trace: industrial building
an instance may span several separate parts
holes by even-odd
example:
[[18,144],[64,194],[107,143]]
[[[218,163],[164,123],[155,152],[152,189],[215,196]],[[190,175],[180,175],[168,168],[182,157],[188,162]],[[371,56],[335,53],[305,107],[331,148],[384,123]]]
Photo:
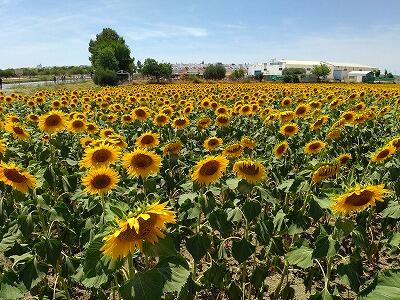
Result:
[[[330,74],[327,77],[328,80],[333,81],[350,81],[349,73],[354,71],[361,72],[367,72],[366,74],[373,71],[378,70],[378,68],[371,66],[359,64],[349,63],[342,63],[327,61],[323,61],[289,60],[284,59],[278,60],[274,59],[267,63],[261,63],[250,65],[248,68],[248,76],[256,76],[261,74],[265,76],[282,76],[282,71],[286,68],[299,68],[304,69],[307,75],[311,74],[313,67],[317,65],[324,64],[328,66],[331,70]],[[355,81],[353,77],[351,80]]]

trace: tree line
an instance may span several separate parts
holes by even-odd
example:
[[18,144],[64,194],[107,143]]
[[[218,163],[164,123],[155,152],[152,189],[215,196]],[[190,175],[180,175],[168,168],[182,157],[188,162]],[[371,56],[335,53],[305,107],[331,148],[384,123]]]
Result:
[[90,74],[94,69],[90,66],[83,65],[81,66],[57,66],[38,68],[27,68],[29,67],[15,69],[17,68],[0,69],[0,77],[7,78],[16,77],[17,72],[22,71],[23,76],[42,76],[53,75],[57,76],[62,75],[75,75]]

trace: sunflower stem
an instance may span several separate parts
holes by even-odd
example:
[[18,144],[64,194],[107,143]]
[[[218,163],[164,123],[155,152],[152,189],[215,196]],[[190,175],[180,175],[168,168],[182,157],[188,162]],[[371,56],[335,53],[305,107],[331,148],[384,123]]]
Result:
[[134,270],[133,261],[132,255],[129,251],[127,258],[128,262],[128,267],[129,275],[130,279],[132,279],[135,273],[135,268]]
[[326,273],[325,280],[324,290],[328,291],[330,279],[332,267],[333,257],[329,257],[327,261],[327,269]]

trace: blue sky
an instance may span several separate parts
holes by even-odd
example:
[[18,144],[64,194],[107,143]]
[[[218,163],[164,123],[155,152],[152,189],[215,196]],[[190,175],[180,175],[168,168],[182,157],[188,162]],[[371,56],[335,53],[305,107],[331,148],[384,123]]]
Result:
[[209,62],[242,63],[264,62],[272,58],[315,60],[325,60],[360,63],[386,68],[395,73],[400,73],[400,0],[377,1],[341,0],[329,1],[323,0],[221,1],[174,0],[170,1],[114,0],[0,0],[0,68],[45,65],[70,65],[89,64],[88,42],[104,27],[111,27],[124,37],[135,58],[142,61],[148,57],[169,62]]

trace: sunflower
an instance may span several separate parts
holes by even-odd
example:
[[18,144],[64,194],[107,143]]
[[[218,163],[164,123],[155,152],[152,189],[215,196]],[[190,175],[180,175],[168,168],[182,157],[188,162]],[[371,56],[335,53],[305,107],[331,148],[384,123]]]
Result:
[[178,155],[181,150],[182,150],[183,146],[181,142],[179,141],[174,141],[165,145],[163,151],[163,155]]
[[94,141],[91,137],[84,137],[80,138],[80,143],[82,148],[84,149],[91,145]]
[[331,140],[335,140],[339,139],[339,138],[341,134],[341,130],[339,129],[334,129],[330,130],[327,134],[327,138]]
[[82,182],[85,187],[85,192],[89,194],[96,195],[94,194],[100,195],[104,195],[112,189],[118,184],[120,176],[116,171],[108,167],[99,167],[101,168],[90,169],[82,179]]
[[163,113],[158,113],[153,119],[153,123],[157,126],[161,127],[166,125],[169,121],[169,116]]
[[104,244],[101,249],[103,253],[110,256],[114,259],[121,259],[125,257],[129,254],[133,255],[136,249],[142,250],[142,244],[144,240],[153,244],[158,242],[158,238],[164,238],[164,232],[167,224],[176,224],[176,213],[166,207],[167,203],[157,203],[152,204],[140,209],[125,220],[117,220],[118,228],[113,232],[103,238]]
[[260,163],[259,162],[248,159],[244,160],[236,161],[233,167],[233,171],[235,175],[249,182],[250,183],[256,183],[261,181],[265,178],[266,174],[266,170],[264,166]]
[[86,130],[86,126],[85,121],[79,118],[74,118],[74,119],[68,122],[68,130],[71,132],[76,133],[83,132]]
[[81,167],[91,168],[106,167],[116,162],[120,155],[120,151],[116,148],[112,146],[103,143],[93,148],[86,148],[82,159],[80,163]]
[[124,166],[127,170],[129,174],[134,177],[146,177],[159,171],[161,164],[161,157],[152,151],[147,150],[143,149],[137,149],[132,152],[125,154],[122,160]]
[[209,127],[211,124],[211,119],[208,117],[202,117],[197,120],[197,127],[201,129],[203,129]]
[[32,113],[28,115],[27,118],[30,122],[32,122],[37,123],[39,119],[39,117],[35,114]]
[[14,136],[13,137],[17,138],[21,140],[25,140],[29,139],[30,136],[23,126],[18,123],[17,123],[10,122],[6,123],[4,127],[5,131],[10,133]]
[[377,150],[371,157],[371,161],[374,162],[380,163],[384,161],[390,157],[396,152],[396,148],[391,144],[389,144]]
[[339,170],[340,166],[339,164],[324,164],[316,169],[313,173],[312,178],[312,182],[317,183],[326,179],[331,178],[336,176]]
[[243,147],[243,148],[248,149],[253,149],[257,146],[256,142],[252,139],[248,137],[244,136],[243,138],[242,136],[240,143]]
[[335,159],[339,162],[340,165],[343,165],[347,163],[352,157],[353,156],[349,153],[345,153],[340,155]]
[[228,126],[230,122],[230,118],[229,116],[225,114],[222,114],[217,116],[215,122],[217,126],[219,126],[223,127]]
[[374,186],[370,185],[363,188],[362,189],[360,185],[356,185],[356,187],[349,191],[341,195],[336,196],[332,205],[332,209],[335,214],[341,214],[345,215],[354,212],[362,211],[363,210],[370,206],[375,206],[377,201],[383,201],[384,196],[390,191],[384,189],[384,184]]
[[223,141],[221,138],[215,137],[209,137],[204,141],[203,145],[206,150],[211,151],[217,148],[222,145]]
[[172,126],[177,129],[182,129],[186,127],[190,124],[189,118],[182,116],[179,117],[175,118],[172,123]]
[[126,148],[127,147],[127,143],[126,142],[125,137],[117,134],[112,134],[110,135],[104,139],[104,143],[110,145],[118,147],[122,149]]
[[140,135],[136,140],[135,145],[139,148],[144,148],[151,149],[155,147],[159,144],[159,134],[148,131]]
[[21,170],[18,166],[13,163],[6,163],[2,162],[0,165],[0,181],[6,184],[23,193],[27,193],[30,189],[34,189],[36,186],[36,178],[28,172]]
[[65,116],[61,111],[55,110],[53,110],[44,115],[39,117],[39,120],[38,125],[41,130],[45,132],[50,134],[53,133],[58,132],[64,129],[66,124]]
[[196,182],[202,185],[208,185],[218,180],[224,173],[229,162],[224,156],[220,155],[218,156],[210,156],[198,162],[197,163],[191,176],[192,181]]
[[147,107],[142,107],[144,106],[136,108],[132,111],[132,115],[135,120],[143,121],[147,120],[147,119],[149,116],[150,115],[149,110]]
[[280,133],[286,136],[292,137],[293,136],[297,134],[299,130],[299,126],[297,124],[293,123],[288,123],[290,124],[283,125],[280,129]]
[[311,109],[309,105],[305,104],[299,104],[296,108],[294,112],[295,112],[295,116],[298,118],[302,118],[305,117],[310,110]]
[[400,137],[396,137],[392,139],[389,143],[391,145],[395,148],[396,148],[396,151],[400,151]]
[[273,152],[275,156],[275,157],[280,158],[285,155],[289,147],[288,143],[287,141],[283,141],[275,146]]
[[228,146],[224,149],[222,154],[227,157],[230,158],[234,158],[242,156],[244,150],[243,146],[239,143],[234,143]]
[[324,142],[319,140],[315,140],[306,144],[306,145],[304,148],[304,152],[307,154],[314,154],[319,153],[324,147],[325,149],[326,143]]

